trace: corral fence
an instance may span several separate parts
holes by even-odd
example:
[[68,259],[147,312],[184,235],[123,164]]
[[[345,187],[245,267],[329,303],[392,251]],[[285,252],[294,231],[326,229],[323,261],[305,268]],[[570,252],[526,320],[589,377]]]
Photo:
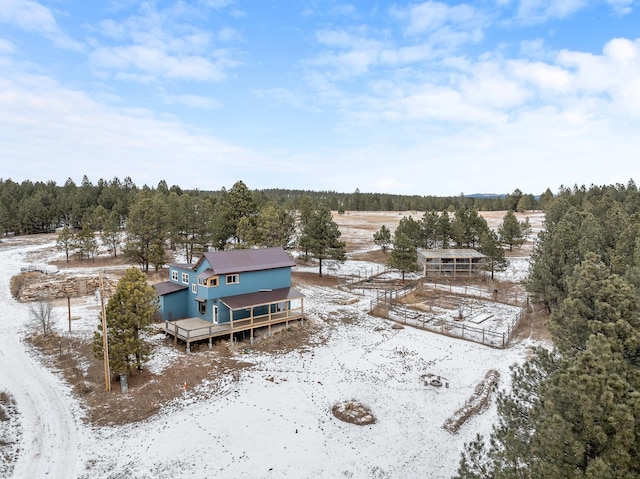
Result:
[[[418,280],[398,290],[390,291],[379,291],[377,297],[370,302],[370,312],[400,324],[406,325],[449,336],[456,337],[496,348],[506,348],[514,332],[527,311],[528,303],[525,299],[517,314],[501,327],[499,331],[469,324],[465,322],[449,320],[429,313],[409,308],[399,303],[398,299],[422,287],[422,280]],[[493,299],[483,296],[478,296],[484,299]]]
[[370,283],[377,277],[391,270],[387,266],[377,265],[374,267],[364,267],[351,274],[337,274],[339,286],[342,287],[364,287],[366,283]]
[[401,298],[406,296],[422,288],[422,278],[408,283],[402,287],[394,290],[376,290],[376,299],[372,301],[374,301],[383,303],[391,305],[396,305]]
[[526,293],[503,290],[491,287],[484,288],[471,285],[457,285],[450,283],[443,283],[425,279],[423,285],[424,290],[430,289],[436,291],[442,291],[457,295],[492,301],[510,305],[523,307],[528,305],[528,296]]

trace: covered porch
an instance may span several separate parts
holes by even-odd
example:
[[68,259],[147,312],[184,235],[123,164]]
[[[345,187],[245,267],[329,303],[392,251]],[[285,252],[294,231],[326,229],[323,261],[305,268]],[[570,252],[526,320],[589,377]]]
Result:
[[228,335],[233,341],[233,335],[238,332],[249,331],[251,344],[253,345],[255,328],[267,327],[269,337],[271,333],[271,326],[284,323],[287,327],[290,321],[304,321],[304,295],[293,288],[283,288],[274,290],[267,290],[235,296],[220,298],[219,302],[229,309],[230,321],[225,323],[217,324],[198,318],[189,318],[173,321],[165,321],[165,334],[174,336],[174,345],[179,338],[187,344],[187,352],[190,352],[190,344],[195,341],[208,340],[211,349],[213,339]]

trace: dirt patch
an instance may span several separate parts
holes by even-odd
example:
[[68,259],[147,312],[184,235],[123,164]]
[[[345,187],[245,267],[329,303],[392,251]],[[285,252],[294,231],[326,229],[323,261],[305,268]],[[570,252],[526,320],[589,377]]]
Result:
[[[115,425],[141,421],[155,414],[172,400],[185,394],[185,383],[188,390],[201,384],[205,380],[213,381],[220,377],[231,377],[239,371],[251,365],[230,353],[224,342],[217,343],[213,349],[196,354],[185,354],[159,375],[152,374],[146,369],[135,371],[127,377],[128,393],[121,393],[119,378],[111,378],[111,392],[106,392],[103,363],[93,358],[91,343],[77,338],[30,336],[26,341],[39,351],[43,362],[51,369],[59,370],[83,404],[86,420],[93,425]],[[210,386],[208,394],[216,394],[215,386]],[[173,347],[168,339],[164,347]]]
[[361,426],[372,424],[376,422],[376,418],[368,407],[356,400],[351,400],[336,404],[332,408],[333,415],[338,419],[345,422]]
[[382,265],[386,265],[389,260],[390,256],[390,251],[384,252],[380,249],[373,250],[354,253],[349,258],[353,260],[363,261],[367,261],[377,263]]
[[499,379],[499,375],[498,371],[492,369],[487,372],[482,380],[476,387],[473,394],[468,398],[463,407],[459,409],[449,418],[444,423],[443,428],[455,435],[463,423],[473,416],[481,412],[488,407],[490,393],[497,389],[497,383]]
[[191,353],[187,354],[183,342],[174,347],[172,338],[163,339],[157,347],[175,349],[179,358],[160,374],[154,374],[144,367],[141,371],[134,370],[127,378],[128,392],[122,393],[119,377],[111,378],[111,392],[106,391],[103,363],[93,357],[91,341],[71,337],[34,335],[27,338],[27,342],[40,352],[40,356],[47,367],[61,373],[83,405],[86,420],[93,425],[115,425],[141,421],[156,414],[173,400],[195,391],[201,399],[216,395],[231,383],[238,380],[243,369],[254,366],[248,360],[250,353],[255,352],[281,354],[296,350],[304,350],[314,344],[313,338],[316,327],[312,321],[306,320],[303,324],[291,323],[289,328],[273,328],[271,337],[260,331],[252,346],[248,340],[239,339],[232,349],[228,340],[217,340],[210,351],[206,341],[191,344]]
[[326,274],[321,277],[315,272],[298,272],[294,270],[291,275],[292,281],[294,288],[296,284],[305,285],[313,285],[331,287],[338,287],[338,277],[331,275],[326,275]]
[[551,342],[551,335],[548,329],[547,324],[549,317],[548,311],[542,305],[531,305],[531,306],[519,324],[514,333],[513,339],[518,340],[531,339],[531,340]]

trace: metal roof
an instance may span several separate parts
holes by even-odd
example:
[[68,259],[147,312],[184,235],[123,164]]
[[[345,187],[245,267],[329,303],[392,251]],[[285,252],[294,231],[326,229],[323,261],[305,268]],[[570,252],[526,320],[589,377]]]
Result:
[[231,309],[242,309],[254,306],[256,306],[295,299],[304,298],[303,294],[293,288],[278,288],[280,289],[268,290],[264,290],[257,292],[221,298],[219,300]]
[[208,268],[199,274],[197,276],[198,279],[207,279],[212,276],[214,275],[214,273],[212,269]]
[[434,259],[457,258],[485,258],[486,256],[479,252],[474,249],[424,249],[420,248],[417,252],[427,259]]
[[204,253],[194,269],[196,269],[205,257],[213,271],[213,274],[221,274],[238,273],[250,271],[256,271],[296,266],[290,256],[280,246],[275,248],[249,249],[210,252]]
[[187,286],[179,284],[174,283],[170,281],[166,281],[159,283],[155,284],[154,287],[158,295],[161,296],[183,290],[187,289]]

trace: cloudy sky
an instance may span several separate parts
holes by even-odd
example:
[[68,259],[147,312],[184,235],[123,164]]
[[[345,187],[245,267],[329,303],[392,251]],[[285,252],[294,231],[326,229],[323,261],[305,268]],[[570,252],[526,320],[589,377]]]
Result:
[[250,188],[281,188],[435,195],[512,192],[515,188],[535,194],[564,185],[626,183],[631,177],[640,182],[640,2],[631,0],[480,0],[466,3],[304,0],[243,1],[225,0],[141,1],[129,0],[0,0],[0,179],[65,182],[68,177],[79,183],[85,173],[91,181],[130,177],[138,185],[156,186],[162,178],[169,184],[212,191],[242,179]]

